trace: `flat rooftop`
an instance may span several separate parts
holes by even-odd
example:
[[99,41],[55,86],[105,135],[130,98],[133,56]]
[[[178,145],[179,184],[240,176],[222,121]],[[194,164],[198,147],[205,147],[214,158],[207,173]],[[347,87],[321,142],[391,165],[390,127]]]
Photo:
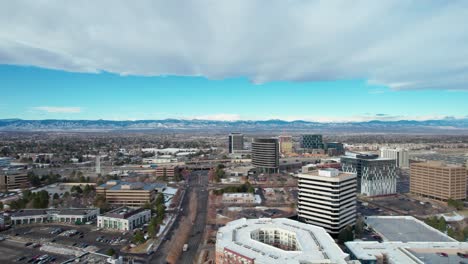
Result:
[[381,235],[384,241],[414,242],[456,242],[456,240],[433,228],[421,221],[411,216],[371,216],[366,219],[367,225],[371,227],[375,231]]
[[100,210],[96,208],[77,208],[75,209],[23,209],[16,212],[11,215],[11,217],[26,217],[30,216],[47,215],[51,214],[68,215],[75,215],[77,216],[86,215],[95,211],[96,210]]
[[113,210],[106,213],[102,216],[109,217],[122,219],[126,219],[132,216],[141,212],[145,211],[146,210],[142,208],[130,207],[125,206]]
[[[459,252],[464,253],[468,253],[468,243],[462,242],[387,242],[380,243],[373,241],[352,241],[344,243],[352,255],[357,259],[372,262],[385,255],[387,256],[389,264],[419,264],[423,263],[432,264],[443,263],[456,264],[463,263],[466,259],[461,258],[456,254]],[[441,256],[436,253],[442,253],[440,252],[446,253],[448,257]]]
[[99,186],[108,190],[147,190],[149,191],[157,189],[163,189],[167,187],[167,185],[163,183],[154,183],[132,182],[125,182],[116,180],[114,181],[109,181]]
[[[217,236],[216,248],[226,251],[235,252],[251,259],[255,259],[255,263],[289,263],[293,264],[310,263],[325,263],[346,264],[349,256],[341,250],[328,233],[323,228],[316,226],[302,223],[284,218],[269,219],[271,218],[249,219],[242,218],[230,222],[225,226],[219,229]],[[264,230],[279,230],[294,234],[299,247],[294,251],[285,250],[263,243],[252,238],[251,234],[261,229]]]

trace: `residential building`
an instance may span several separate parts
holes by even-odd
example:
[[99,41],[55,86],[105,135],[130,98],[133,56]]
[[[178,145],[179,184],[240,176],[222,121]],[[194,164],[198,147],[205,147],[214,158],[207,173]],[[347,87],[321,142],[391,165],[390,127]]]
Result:
[[279,169],[279,144],[277,138],[254,138],[252,142],[252,162],[253,166],[260,170],[260,172],[267,173],[277,173]]
[[280,153],[287,156],[293,153],[293,145],[292,136],[282,135],[280,136],[279,137],[279,149]]
[[397,181],[396,166],[395,160],[389,159],[379,158],[378,155],[370,154],[357,154],[353,156],[345,156],[341,157],[341,165],[344,172],[356,173],[358,181],[358,193],[369,196],[377,196],[395,194]]
[[75,209],[23,209],[16,212],[12,213],[11,217],[11,221],[12,225],[32,224],[37,223],[51,223],[49,222],[68,223],[72,224],[79,223],[85,223],[92,220],[96,219],[99,214],[99,208],[77,208]]
[[228,138],[228,145],[229,153],[232,154],[237,152],[235,151],[242,151],[244,148],[244,135],[240,133],[231,133]]
[[113,180],[106,183],[96,187],[96,194],[105,196],[107,202],[111,205],[140,206],[138,207],[143,207],[146,203],[150,203],[154,201],[157,194],[162,192],[167,186],[166,184],[156,183],[130,182],[124,182],[116,180]]
[[179,168],[176,166],[159,166],[155,168],[155,173],[157,177],[162,177],[167,176],[165,177],[173,178],[178,172]]
[[342,172],[336,169],[328,168],[298,174],[298,186],[299,190],[298,199],[298,216],[301,221],[318,226],[322,227],[331,234],[337,234],[344,228],[350,225],[354,225],[356,220],[356,174]]
[[223,203],[238,204],[251,204],[255,203],[255,198],[254,194],[250,193],[224,193],[222,197],[222,201]]
[[429,162],[411,163],[410,168],[410,192],[414,194],[419,195],[433,199],[441,200],[445,201],[449,199],[463,200],[466,199],[467,185],[467,169],[461,166],[448,164],[438,161],[431,161]]
[[397,167],[402,168],[409,168],[409,155],[408,150],[404,149],[398,149],[400,148],[394,149],[382,148],[380,151],[380,155],[382,158],[386,158],[395,160],[396,164]]
[[29,187],[30,183],[28,177],[28,175],[24,173],[16,174],[10,174],[6,174],[0,175],[0,190],[4,191],[14,189],[20,189]]
[[248,264],[284,264],[325,263],[346,264],[349,258],[348,254],[344,253],[329,234],[321,227],[306,224],[284,218],[269,219],[271,218],[249,219],[242,218],[228,223],[218,231],[216,242],[216,264],[223,264],[237,263]]
[[301,148],[308,150],[313,149],[324,149],[324,145],[322,137],[322,135],[316,134],[309,134],[307,135],[302,135],[301,146]]
[[121,231],[130,231],[134,229],[142,226],[150,221],[151,217],[151,210],[147,209],[139,208],[128,207],[124,206],[126,207],[121,207],[106,213],[103,215],[98,216],[97,222],[97,226],[101,228],[118,230]]

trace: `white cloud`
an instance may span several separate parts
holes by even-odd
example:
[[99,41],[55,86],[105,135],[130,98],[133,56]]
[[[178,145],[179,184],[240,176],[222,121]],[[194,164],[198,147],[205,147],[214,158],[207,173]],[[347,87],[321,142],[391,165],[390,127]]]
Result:
[[366,0],[350,1],[344,0],[314,1],[252,0],[226,1],[207,0],[197,1],[156,1],[150,0],[134,1],[32,1],[18,0],[0,2],[0,63],[26,65],[82,72],[98,72],[102,70],[120,74],[153,75],[178,75],[201,76],[215,79],[244,76],[256,83],[280,80],[301,81],[348,79],[363,79],[395,89],[415,89],[430,88],[455,90],[468,89],[468,28],[468,1],[406,1],[384,0],[380,1]]
[[39,106],[37,107],[33,107],[33,110],[35,110],[50,113],[79,113],[81,112],[81,108],[79,107],[66,107],[48,106]]

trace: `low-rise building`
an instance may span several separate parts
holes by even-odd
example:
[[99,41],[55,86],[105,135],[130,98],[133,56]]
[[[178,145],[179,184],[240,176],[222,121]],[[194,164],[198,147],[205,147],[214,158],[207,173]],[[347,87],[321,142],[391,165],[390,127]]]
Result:
[[119,208],[111,211],[104,214],[105,215],[98,216],[97,222],[97,226],[101,228],[118,230],[121,231],[127,231],[132,230],[145,224],[149,222],[151,218],[151,210],[141,208],[123,207]]
[[155,169],[155,173],[157,177],[168,177],[173,178],[178,171],[180,169],[176,166],[159,166]]
[[269,264],[284,263],[292,264],[313,263],[325,263],[346,264],[349,256],[343,252],[330,235],[323,228],[316,226],[302,223],[292,220],[283,218],[269,219],[271,218],[249,219],[242,218],[228,223],[218,230],[216,244],[216,264],[241,263]]
[[30,183],[27,174],[21,173],[23,174],[8,174],[0,175],[0,190],[5,191],[13,189],[18,189],[25,188],[29,187]]
[[99,208],[78,208],[74,209],[23,209],[11,214],[11,222],[13,225],[17,225],[39,223],[55,222],[75,224],[76,223],[85,223],[92,220],[96,219],[99,213]]
[[157,193],[161,193],[167,186],[166,184],[160,183],[127,182],[117,181],[119,180],[113,180],[101,185],[96,187],[96,191],[97,195],[101,195],[105,196],[107,202],[111,205],[120,205],[141,207],[147,203],[151,203],[155,200]]
[[224,193],[222,198],[222,202],[224,203],[241,204],[250,204],[255,203],[255,198],[254,194],[250,193]]

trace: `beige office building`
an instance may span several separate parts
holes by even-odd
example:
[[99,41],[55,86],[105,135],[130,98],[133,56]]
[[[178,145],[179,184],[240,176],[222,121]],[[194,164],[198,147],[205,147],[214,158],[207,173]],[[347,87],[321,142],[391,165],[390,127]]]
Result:
[[431,161],[430,162],[414,163],[410,163],[410,192],[414,194],[434,199],[446,201],[450,198],[458,200],[466,199],[467,179],[467,172],[465,168],[461,166],[452,165],[448,165],[441,162]]
[[282,135],[280,136],[279,137],[279,147],[280,153],[284,155],[288,155],[293,153],[293,145],[292,136]]
[[20,189],[29,187],[29,180],[27,174],[8,174],[6,175],[0,175],[0,191],[5,191],[13,189]]
[[166,184],[154,183],[130,182],[123,182],[115,180],[116,181],[110,181],[95,188],[97,195],[101,195],[105,196],[107,202],[111,205],[123,205],[128,206],[141,207],[145,205],[146,203],[150,203],[154,201],[158,193],[162,192],[166,188]]

